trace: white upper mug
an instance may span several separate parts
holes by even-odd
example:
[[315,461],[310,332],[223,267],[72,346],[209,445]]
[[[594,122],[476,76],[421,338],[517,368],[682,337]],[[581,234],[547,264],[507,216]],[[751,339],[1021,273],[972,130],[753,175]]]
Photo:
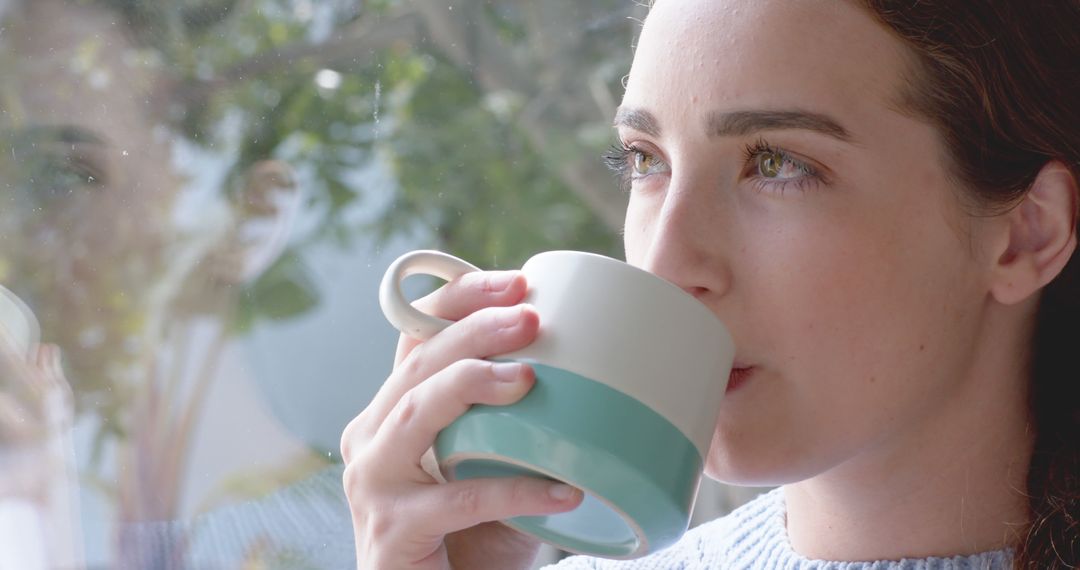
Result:
[[7,288],[0,286],[0,326],[12,344],[17,353],[29,357],[31,349],[40,341],[40,330],[38,322],[33,313],[23,301]]
[[[476,405],[438,435],[434,450],[443,474],[449,480],[479,477],[532,475],[562,481],[585,491],[581,506],[564,514],[510,519],[504,523],[568,551],[619,559],[639,557],[672,544],[686,531],[734,356],[734,344],[726,328],[706,306],[674,284],[624,262],[596,254],[572,251],[550,251],[534,256],[521,268],[529,284],[525,299],[539,313],[540,329],[534,342],[523,349],[491,358],[532,364],[537,383],[523,399],[509,406]],[[452,324],[412,308],[401,291],[401,280],[412,274],[429,274],[449,281],[478,268],[443,252],[424,250],[405,254],[389,266],[380,289],[380,304],[389,321],[405,334],[423,340]]]

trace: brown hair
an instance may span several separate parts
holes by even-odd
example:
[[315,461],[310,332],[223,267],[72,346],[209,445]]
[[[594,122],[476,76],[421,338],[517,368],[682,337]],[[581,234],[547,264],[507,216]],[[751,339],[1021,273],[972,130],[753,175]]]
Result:
[[[954,176],[980,204],[999,212],[1016,204],[1024,196],[1041,168],[1052,160],[1061,161],[1080,180],[1080,0],[864,0],[867,7],[911,49],[917,60],[903,104],[936,126],[947,148]],[[1030,403],[1036,438],[1027,481],[1031,520],[1015,549],[1015,569],[1080,568],[1080,255],[1073,255],[1061,275],[1042,291],[1032,349]]]

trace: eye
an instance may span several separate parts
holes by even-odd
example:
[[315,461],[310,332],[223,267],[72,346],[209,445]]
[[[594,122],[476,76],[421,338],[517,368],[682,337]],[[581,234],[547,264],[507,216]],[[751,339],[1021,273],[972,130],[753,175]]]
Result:
[[104,169],[99,165],[99,161],[87,153],[70,152],[68,153],[45,153],[40,157],[39,172],[36,177],[40,183],[39,190],[48,193],[65,194],[77,188],[86,187],[105,187],[108,183]]
[[787,179],[796,178],[802,175],[809,173],[807,168],[802,164],[790,159],[785,153],[772,150],[766,150],[758,153],[756,157],[757,162],[758,174],[764,178],[773,179]]
[[609,168],[616,173],[620,181],[620,185],[624,190],[628,190],[633,182],[646,178],[654,174],[662,174],[670,171],[670,168],[658,154],[651,152],[633,144],[620,143],[612,147],[603,157],[604,161]]
[[92,133],[68,126],[37,126],[6,133],[15,154],[21,158],[18,173],[20,184],[34,200],[47,201],[68,197],[83,189],[97,189],[109,186],[107,151],[105,143]]
[[771,145],[762,139],[754,144],[747,146],[745,153],[745,174],[752,183],[755,189],[762,191],[773,191],[781,194],[790,187],[800,190],[805,190],[825,182],[825,178],[817,167],[804,160],[794,157],[785,150]]
[[638,149],[633,149],[633,170],[635,175],[642,176],[649,174],[657,167],[660,162],[658,158],[654,155]]

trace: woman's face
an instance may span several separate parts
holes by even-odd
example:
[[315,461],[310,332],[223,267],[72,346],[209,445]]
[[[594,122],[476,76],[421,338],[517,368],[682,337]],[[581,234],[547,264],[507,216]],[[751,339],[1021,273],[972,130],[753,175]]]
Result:
[[659,0],[645,23],[616,122],[632,184],[624,235],[627,259],[691,291],[727,324],[737,343],[736,366],[749,370],[735,375],[724,402],[707,466],[710,476],[733,483],[781,484],[808,478],[850,461],[878,457],[887,460],[929,427],[930,418],[961,405],[962,386],[972,378],[980,313],[988,302],[986,254],[977,245],[987,229],[964,211],[947,173],[944,148],[930,125],[902,111],[900,103],[908,64],[902,45],[854,3],[833,1]]

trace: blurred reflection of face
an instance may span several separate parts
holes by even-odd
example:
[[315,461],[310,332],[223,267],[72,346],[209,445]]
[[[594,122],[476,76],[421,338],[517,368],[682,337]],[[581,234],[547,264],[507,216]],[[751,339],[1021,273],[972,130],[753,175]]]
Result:
[[148,248],[147,239],[165,228],[172,195],[177,191],[179,180],[171,169],[170,140],[155,118],[153,106],[158,73],[151,58],[130,41],[123,23],[111,12],[93,4],[51,0],[36,0],[22,3],[9,27],[8,47],[18,68],[14,78],[18,104],[9,106],[7,119],[15,129],[42,128],[33,138],[36,147],[25,150],[34,156],[16,157],[19,162],[48,155],[47,165],[63,172],[31,187],[48,205],[54,227],[64,233],[75,257],[112,258],[135,247]]
[[853,3],[829,1],[661,0],[655,5],[643,29],[617,124],[633,182],[625,232],[627,259],[689,289],[727,323],[737,343],[736,365],[750,370],[728,390],[708,463],[709,475],[731,482],[778,484],[809,478],[851,459],[899,448],[932,417],[963,405],[960,396],[972,366],[978,311],[986,298],[977,250],[980,226],[962,212],[944,168],[942,147],[930,126],[896,111],[906,63],[901,45]]
[[155,276],[159,274],[170,229],[170,209],[181,182],[171,163],[171,138],[160,122],[161,66],[130,38],[130,32],[117,14],[94,3],[79,3],[62,0],[35,0],[17,3],[7,14],[3,48],[14,71],[5,78],[2,127],[14,143],[9,160],[13,167],[6,175],[18,180],[5,188],[7,203],[16,206],[3,221],[3,231],[18,239],[0,247],[0,256],[12,261],[15,274],[0,277],[32,291],[30,299],[54,341],[62,345],[76,369],[85,366],[100,368],[104,363],[88,364],[86,359],[99,360],[130,346],[138,332],[138,316]]

